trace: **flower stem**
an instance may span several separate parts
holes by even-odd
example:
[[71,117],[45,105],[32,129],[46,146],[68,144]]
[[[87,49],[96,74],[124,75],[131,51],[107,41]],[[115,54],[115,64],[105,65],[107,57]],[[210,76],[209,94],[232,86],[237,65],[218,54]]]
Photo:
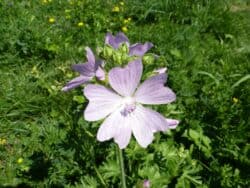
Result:
[[120,166],[121,174],[122,188],[126,188],[126,182],[125,173],[124,166],[123,153],[121,149],[120,149],[118,145],[117,144],[117,148],[119,156],[118,159],[119,157],[119,162]]

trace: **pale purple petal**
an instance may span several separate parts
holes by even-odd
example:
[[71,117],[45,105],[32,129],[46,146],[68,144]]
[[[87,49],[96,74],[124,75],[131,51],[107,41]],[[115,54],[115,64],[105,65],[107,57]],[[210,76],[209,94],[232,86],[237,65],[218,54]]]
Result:
[[83,64],[78,64],[72,65],[72,69],[75,71],[80,73],[81,75],[91,77],[89,76],[94,76],[95,74],[95,66],[94,66],[88,62]]
[[149,42],[144,43],[146,44],[137,43],[129,47],[129,55],[143,56],[147,51],[153,47],[153,44]]
[[96,76],[98,80],[105,80],[105,74],[104,70],[100,67],[98,67],[96,71],[95,76]]
[[150,181],[148,180],[144,180],[143,184],[143,188],[150,188]]
[[135,60],[131,62],[124,68],[121,68],[119,67],[111,69],[109,73],[109,82],[112,88],[120,94],[124,96],[131,96],[134,92],[138,85],[139,84],[142,73],[142,64],[141,60]]
[[116,94],[112,91],[100,85],[99,85],[90,84],[86,86],[84,90],[84,94],[89,101],[89,103],[84,112],[84,116],[85,120],[90,121],[96,121],[104,118],[111,113],[115,111],[115,110],[120,104],[122,98],[118,95]]
[[148,114],[144,112],[146,112],[145,108],[140,105],[137,105],[135,110],[128,116],[129,118],[125,117],[130,121],[130,125],[132,129],[132,132],[140,146],[144,148],[146,148],[153,140],[153,132],[151,129],[150,125],[152,122],[151,117],[148,117]]
[[[123,124],[119,124],[119,128],[117,128],[118,130],[117,130],[115,135],[114,140],[119,146],[120,149],[122,149],[126,148],[129,143],[132,133],[131,135],[132,130],[131,132],[131,128],[129,125],[128,127],[125,120]],[[119,132],[117,131],[119,130]]]
[[159,113],[155,111],[148,108],[146,108],[141,105],[137,105],[137,109],[141,111],[140,112],[144,114],[145,118],[145,123],[146,121],[147,125],[153,133],[156,132],[161,131],[165,131],[169,129],[169,124],[166,120],[166,118]]
[[97,134],[97,139],[100,141],[104,141],[114,138],[114,141],[118,144],[120,149],[124,149],[128,144],[131,137],[131,130],[130,126],[127,121],[128,119],[121,115],[120,111],[118,110],[114,112],[108,117],[107,117],[100,127]]
[[93,65],[94,67],[95,63],[95,57],[92,51],[89,47],[86,47],[85,49],[87,53],[87,57],[88,63]]
[[72,80],[66,84],[67,85],[63,87],[62,90],[63,91],[68,91],[83,84],[88,83],[91,79],[91,77],[82,76],[78,76],[80,77],[77,77]]
[[166,74],[159,74],[150,78],[145,81],[140,85],[135,94],[136,101],[143,104],[166,104],[172,102],[176,99],[176,95],[175,94],[170,88],[166,87],[164,87],[164,83],[165,83],[167,78]]
[[89,47],[84,48],[86,49],[87,55],[87,62],[83,64],[76,64],[72,66],[72,69],[75,71],[79,72],[81,75],[86,76],[94,76],[95,74],[95,72],[97,68],[95,64],[95,58],[93,53]]
[[99,60],[100,61],[95,61],[95,58],[93,53],[89,47],[86,47],[87,57],[87,62],[83,64],[78,64],[72,65],[72,69],[75,71],[79,72],[81,75],[78,77],[69,82],[64,88],[61,89],[64,91],[66,91],[78,86],[85,82],[90,80],[91,79],[95,76],[100,80],[104,80],[105,78],[105,73],[103,69],[101,67],[103,63],[103,61]]
[[168,118],[165,119],[167,123],[169,129],[175,129],[178,125],[180,123],[179,120],[171,119],[166,119]]
[[160,68],[156,70],[154,70],[154,73],[161,74],[166,73],[167,72],[167,68],[165,67],[161,68]]
[[109,44],[110,45],[114,48],[116,49],[120,47],[119,46],[123,43],[127,43],[125,44],[129,45],[129,41],[125,34],[124,34],[121,32],[120,32],[115,36],[111,35],[113,34],[108,33],[105,38],[105,44]]

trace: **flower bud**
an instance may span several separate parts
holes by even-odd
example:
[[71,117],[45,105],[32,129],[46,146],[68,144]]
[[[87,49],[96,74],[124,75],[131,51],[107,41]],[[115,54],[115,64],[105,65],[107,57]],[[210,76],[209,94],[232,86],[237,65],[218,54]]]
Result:
[[113,51],[112,47],[108,46],[105,46],[103,50],[103,54],[104,58],[108,58],[112,56],[113,52]]

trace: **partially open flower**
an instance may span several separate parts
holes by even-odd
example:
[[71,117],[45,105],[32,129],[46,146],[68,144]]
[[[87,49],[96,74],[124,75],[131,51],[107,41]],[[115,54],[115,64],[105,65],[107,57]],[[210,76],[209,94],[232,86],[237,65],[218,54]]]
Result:
[[171,119],[166,119],[159,113],[148,108],[143,107],[142,104],[150,105],[159,104],[166,104],[172,102],[176,99],[175,93],[169,88],[164,86],[167,78],[165,73],[158,74],[148,79],[139,86],[143,67],[140,59],[131,62],[124,68],[118,67],[111,69],[109,73],[109,82],[113,90],[107,88],[103,86],[99,85],[90,84],[85,87],[84,92],[85,95],[89,101],[89,103],[84,113],[84,116],[87,121],[96,121],[107,117],[99,128],[97,135],[97,139],[100,141],[105,141],[114,138],[114,141],[118,144],[121,149],[125,148],[128,144],[132,134],[134,135],[138,143],[143,147],[147,147],[153,140],[153,133],[159,131],[165,131],[169,129],[174,128],[178,125],[179,121]]
[[153,47],[153,44],[149,42],[143,43],[145,44],[137,43],[136,43],[132,45],[129,44],[129,41],[127,37],[124,33],[120,32],[115,36],[114,36],[110,33],[107,34],[105,38],[105,44],[107,44],[111,46],[116,49],[120,48],[119,47],[122,43],[126,43],[126,44],[129,48],[129,55],[142,56],[150,49]]
[[94,55],[90,48],[86,47],[87,55],[87,62],[83,64],[76,64],[72,66],[72,69],[75,71],[80,73],[80,76],[77,77],[72,80],[66,84],[66,86],[62,88],[62,91],[67,91],[86,83],[87,83],[94,77],[95,77],[100,80],[104,80],[105,78],[105,73],[101,66],[104,63],[101,61],[96,60]]

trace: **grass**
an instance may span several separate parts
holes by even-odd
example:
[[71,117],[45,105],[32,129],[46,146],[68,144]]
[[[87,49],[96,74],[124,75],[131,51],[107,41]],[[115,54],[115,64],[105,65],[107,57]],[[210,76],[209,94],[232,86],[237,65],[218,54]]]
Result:
[[[148,0],[144,1],[130,0],[123,2],[110,0],[106,1],[75,0],[63,1],[12,1],[2,0],[0,4],[0,68],[0,183],[0,187],[120,187],[119,166],[114,141],[99,143],[95,138],[99,123],[88,123],[82,118],[82,113],[87,103],[80,88],[64,93],[60,91],[64,84],[75,76],[69,66],[85,60],[85,47],[89,46],[96,51],[96,46],[102,46],[106,32],[116,33],[126,26],[127,30],[126,34],[132,43],[150,41],[155,45],[150,52],[162,56],[156,61],[144,67],[149,71],[164,66],[168,66],[168,85],[176,92],[177,101],[170,105],[157,108],[163,115],[181,120],[179,127],[173,131],[156,134],[154,142],[146,149],[140,148],[133,139],[125,151],[125,161],[128,187],[142,187],[143,180],[149,179],[152,187],[249,187],[249,141],[250,61],[250,22],[249,1],[240,0],[236,1],[194,0],[189,1],[175,0]],[[117,5],[119,12],[112,11]]]

